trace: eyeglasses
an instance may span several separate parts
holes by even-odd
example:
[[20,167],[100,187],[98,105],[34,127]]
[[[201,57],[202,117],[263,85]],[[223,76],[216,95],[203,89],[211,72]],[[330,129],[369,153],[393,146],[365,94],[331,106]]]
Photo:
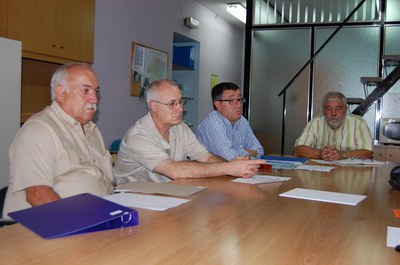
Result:
[[246,99],[244,98],[240,98],[238,99],[225,99],[217,100],[215,101],[225,102],[229,102],[229,104],[234,105],[232,104],[237,104],[238,102],[241,103],[246,103]]
[[177,101],[173,101],[169,103],[164,103],[154,100],[153,101],[160,104],[168,106],[169,109],[175,109],[178,105],[178,103],[181,107],[186,104],[186,99],[181,99]]

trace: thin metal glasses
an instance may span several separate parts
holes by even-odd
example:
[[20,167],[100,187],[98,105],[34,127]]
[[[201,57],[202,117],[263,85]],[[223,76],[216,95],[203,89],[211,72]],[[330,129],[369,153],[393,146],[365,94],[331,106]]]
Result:
[[185,99],[181,99],[177,101],[173,101],[169,103],[165,103],[154,100],[153,101],[160,104],[165,105],[170,109],[175,109],[179,104],[181,107],[188,101]]

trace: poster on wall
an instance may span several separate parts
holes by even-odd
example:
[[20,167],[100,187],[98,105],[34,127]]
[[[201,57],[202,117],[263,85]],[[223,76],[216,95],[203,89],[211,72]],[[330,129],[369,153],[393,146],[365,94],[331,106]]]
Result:
[[160,79],[166,79],[168,76],[168,53],[157,49],[151,48],[147,46],[132,42],[131,49],[131,61],[130,82],[131,96],[136,96],[145,101],[145,97],[146,91],[149,85],[154,81]]
[[216,74],[211,74],[211,91],[212,89],[212,88],[218,84],[218,75]]

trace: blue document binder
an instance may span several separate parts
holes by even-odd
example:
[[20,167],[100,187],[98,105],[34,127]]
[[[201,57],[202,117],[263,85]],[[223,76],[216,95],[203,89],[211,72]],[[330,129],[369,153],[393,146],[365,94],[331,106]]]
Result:
[[305,163],[309,160],[307,158],[293,157],[274,156],[273,156],[267,155],[266,156],[262,156],[261,159],[263,159],[267,161],[276,162],[287,163],[291,163],[300,165]]
[[9,216],[42,237],[48,239],[84,233],[113,229],[138,225],[138,215],[137,211],[94,195],[88,193],[84,193],[52,202],[47,204],[9,213]]

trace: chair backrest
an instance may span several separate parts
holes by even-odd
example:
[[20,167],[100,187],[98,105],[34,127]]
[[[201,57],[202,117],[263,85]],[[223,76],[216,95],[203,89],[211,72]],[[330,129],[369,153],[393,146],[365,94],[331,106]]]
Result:
[[117,139],[113,141],[110,147],[110,152],[113,153],[118,153],[119,147],[120,147],[121,139]]
[[8,186],[7,186],[0,189],[0,227],[7,225],[15,224],[17,222],[10,218],[5,218],[2,216],[3,212],[4,205],[6,194],[7,194]]
[[0,218],[4,217],[2,215],[5,199],[8,188],[8,186],[1,188],[0,191]]

